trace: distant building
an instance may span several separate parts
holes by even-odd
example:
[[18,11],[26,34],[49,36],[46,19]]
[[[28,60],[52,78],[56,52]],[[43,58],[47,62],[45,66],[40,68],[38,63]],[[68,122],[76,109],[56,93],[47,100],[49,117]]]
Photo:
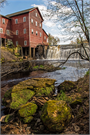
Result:
[[23,55],[30,55],[30,57],[35,57],[37,52],[37,46],[40,45],[44,46],[46,49],[48,45],[48,36],[46,32],[42,29],[43,18],[38,8],[36,7],[34,8],[33,8],[25,10],[11,14],[5,16],[1,15],[0,18],[0,36],[2,40],[2,44],[5,45],[9,42],[12,41],[15,46],[20,45],[21,47],[22,56]]

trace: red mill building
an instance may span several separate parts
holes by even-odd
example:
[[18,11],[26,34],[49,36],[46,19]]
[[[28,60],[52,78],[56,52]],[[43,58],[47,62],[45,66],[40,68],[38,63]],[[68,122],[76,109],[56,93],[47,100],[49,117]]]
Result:
[[42,22],[44,21],[40,12],[38,8],[36,7],[37,8],[33,8],[25,10],[11,14],[5,16],[1,15],[0,24],[0,36],[2,40],[2,44],[4,45],[8,43],[7,42],[11,40],[15,46],[20,45],[21,47],[22,56],[23,55],[30,55],[30,57],[35,57],[37,54],[37,52],[40,48],[40,46],[43,46],[44,50],[44,54],[48,44],[48,36],[46,32],[42,29]]

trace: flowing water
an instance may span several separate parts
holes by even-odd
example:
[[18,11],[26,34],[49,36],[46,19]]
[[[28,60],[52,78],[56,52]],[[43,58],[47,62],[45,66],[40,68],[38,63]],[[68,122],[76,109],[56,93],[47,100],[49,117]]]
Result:
[[[71,53],[79,51],[79,53],[80,51],[82,55],[86,56],[85,52],[83,48],[61,48],[61,47],[57,45],[52,45],[54,46],[49,46],[47,51],[47,55],[46,59],[51,60],[65,60]],[[73,53],[69,59],[70,60],[79,60],[80,58],[79,54],[78,53],[74,53],[74,55]],[[89,49],[87,46],[86,50],[89,55]]]
[[[30,78],[47,78],[56,79],[55,86],[55,94],[57,94],[58,90],[57,91],[57,86],[59,85],[66,80],[76,81],[80,78],[83,77],[88,70],[89,68],[89,62],[83,61],[79,62],[81,61],[68,61],[62,68],[61,70],[57,70],[53,72],[46,72],[46,73],[42,71],[34,71],[31,73],[29,72],[25,77],[25,73],[24,75],[22,74],[21,73],[21,77],[19,73],[13,76],[12,77],[12,78],[7,77],[9,78],[6,80],[1,81],[1,87],[2,85],[1,92],[1,98],[3,98],[5,91],[6,91],[12,87],[14,85],[22,81],[26,80]],[[2,111],[1,115],[4,115]],[[53,63],[53,62],[54,61],[50,62]],[[2,106],[1,106],[2,108],[4,107]],[[57,62],[59,63],[58,60]],[[18,77],[19,74],[19,79]]]

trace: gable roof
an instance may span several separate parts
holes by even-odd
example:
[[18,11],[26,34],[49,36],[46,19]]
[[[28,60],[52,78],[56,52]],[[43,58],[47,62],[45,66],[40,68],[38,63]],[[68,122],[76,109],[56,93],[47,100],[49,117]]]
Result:
[[35,7],[33,8],[32,8],[21,11],[10,14],[6,15],[6,17],[11,17],[23,14],[30,12],[36,9],[37,9],[40,14],[40,15],[43,21],[43,18],[38,8],[39,7]]
[[48,36],[48,35],[44,29],[42,29],[47,36]]
[[7,17],[1,14],[0,13],[0,17],[5,17],[3,18],[11,19]]

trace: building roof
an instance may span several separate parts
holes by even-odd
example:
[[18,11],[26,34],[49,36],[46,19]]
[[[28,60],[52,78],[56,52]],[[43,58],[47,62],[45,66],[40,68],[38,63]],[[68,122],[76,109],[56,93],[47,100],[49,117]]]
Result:
[[46,33],[47,37],[48,35],[44,29],[41,29]]
[[3,18],[11,19],[5,16],[0,14],[0,16],[5,17]]
[[43,21],[43,18],[38,8],[39,7],[36,7],[32,8],[24,10],[10,14],[6,15],[6,17],[11,17],[23,14],[27,13],[34,10],[35,9],[37,9],[39,12],[42,19]]

